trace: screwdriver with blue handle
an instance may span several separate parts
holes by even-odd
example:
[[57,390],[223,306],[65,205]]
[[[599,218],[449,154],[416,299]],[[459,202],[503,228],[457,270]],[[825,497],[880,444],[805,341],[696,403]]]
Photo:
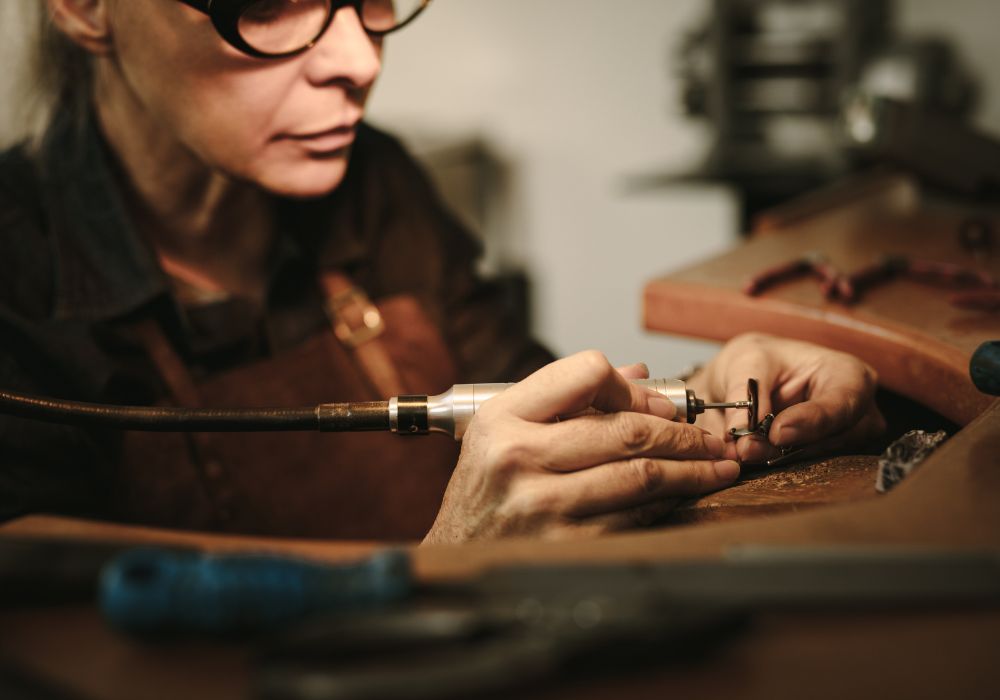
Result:
[[409,555],[403,550],[384,550],[356,563],[333,565],[268,555],[211,555],[166,549],[146,548],[129,550],[109,562],[102,570],[99,593],[101,608],[106,618],[118,629],[138,634],[193,633],[223,635],[274,630],[311,615],[367,610],[395,602],[410,596],[413,586]]

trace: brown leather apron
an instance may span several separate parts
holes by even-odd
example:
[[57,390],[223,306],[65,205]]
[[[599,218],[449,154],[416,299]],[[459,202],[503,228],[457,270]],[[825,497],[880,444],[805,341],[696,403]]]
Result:
[[[385,433],[126,433],[125,437],[113,498],[119,518],[133,522],[182,528],[293,536],[363,539],[414,539],[422,537],[432,524],[459,451],[452,438],[441,435],[406,437]],[[375,306],[340,274],[328,273],[322,278],[332,328],[282,354],[195,381],[155,322],[140,324],[135,330],[172,394],[166,404],[207,407],[310,406],[325,402],[382,400],[398,394],[434,394],[457,382],[455,365],[439,332],[414,297],[389,297]]]

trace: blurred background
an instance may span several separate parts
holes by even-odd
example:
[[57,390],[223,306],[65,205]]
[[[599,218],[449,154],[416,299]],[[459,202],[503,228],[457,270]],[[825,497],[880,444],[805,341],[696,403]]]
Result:
[[[428,166],[450,204],[485,245],[483,271],[504,280],[513,302],[522,305],[537,336],[560,355],[595,346],[617,363],[645,360],[655,374],[669,375],[712,354],[710,344],[646,334],[640,327],[643,283],[734,245],[760,210],[868,167],[879,134],[877,114],[899,106],[1000,138],[1000,4],[993,0],[624,0],[436,0],[420,20],[388,41],[383,76],[370,105],[369,120],[399,135]],[[24,1],[2,0],[0,15],[0,144],[17,139],[18,78],[23,64],[26,28]]]

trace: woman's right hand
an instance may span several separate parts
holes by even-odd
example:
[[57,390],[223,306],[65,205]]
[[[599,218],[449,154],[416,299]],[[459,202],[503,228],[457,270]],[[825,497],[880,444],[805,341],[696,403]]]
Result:
[[646,375],[641,365],[616,371],[601,353],[588,351],[554,362],[482,405],[464,436],[461,454],[437,517],[423,543],[450,543],[515,536],[554,538],[595,535],[647,523],[666,513],[680,496],[696,495],[726,487],[736,479],[740,470],[737,462],[723,459],[723,440],[693,425],[672,422],[676,410],[669,400],[628,380]]

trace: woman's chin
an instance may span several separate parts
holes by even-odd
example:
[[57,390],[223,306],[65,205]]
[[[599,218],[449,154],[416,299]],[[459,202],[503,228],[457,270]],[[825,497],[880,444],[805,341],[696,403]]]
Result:
[[311,160],[268,170],[254,179],[261,187],[279,196],[296,199],[312,199],[326,196],[342,183],[347,169],[347,157],[334,159]]

